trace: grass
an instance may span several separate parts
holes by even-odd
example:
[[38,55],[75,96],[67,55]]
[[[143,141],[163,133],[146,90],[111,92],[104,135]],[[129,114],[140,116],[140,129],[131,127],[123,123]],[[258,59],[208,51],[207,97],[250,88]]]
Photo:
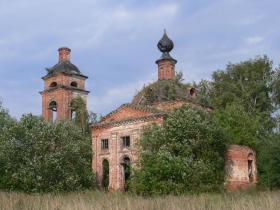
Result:
[[60,210],[104,210],[163,210],[184,210],[188,209],[193,210],[244,210],[250,210],[257,209],[261,210],[280,209],[280,191],[268,192],[243,193],[221,194],[209,194],[193,195],[177,196],[155,197],[141,197],[118,193],[109,193],[109,194],[93,191],[88,191],[90,192],[59,194],[30,194],[10,192],[0,192],[0,209],[3,210]]

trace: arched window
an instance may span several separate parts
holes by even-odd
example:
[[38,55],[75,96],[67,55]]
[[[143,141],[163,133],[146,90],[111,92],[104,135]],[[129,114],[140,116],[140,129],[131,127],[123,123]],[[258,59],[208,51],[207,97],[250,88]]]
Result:
[[121,165],[122,163],[123,169],[123,174],[124,186],[124,190],[127,191],[128,191],[129,187],[128,184],[129,178],[130,180],[131,170],[131,162],[129,157],[125,156],[123,159]]
[[102,163],[102,185],[103,189],[107,191],[109,186],[109,161],[106,159],[104,159]]
[[77,82],[73,81],[73,83],[72,81],[70,85],[73,87],[78,87],[78,86]]
[[191,88],[190,90],[190,94],[193,98],[194,97],[197,95],[195,88]]
[[253,155],[251,152],[248,156],[248,161],[247,159],[248,163],[248,173],[249,181],[250,183],[254,181],[253,166]]
[[50,88],[56,87],[57,86],[57,82],[53,82],[50,84]]
[[71,119],[74,120],[76,119],[77,113],[76,111],[77,107],[76,108],[75,104],[73,99],[70,104],[71,110]]
[[53,123],[57,118],[57,105],[56,101],[52,101],[51,103],[50,101],[49,108],[49,109],[51,113],[50,114],[50,118]]

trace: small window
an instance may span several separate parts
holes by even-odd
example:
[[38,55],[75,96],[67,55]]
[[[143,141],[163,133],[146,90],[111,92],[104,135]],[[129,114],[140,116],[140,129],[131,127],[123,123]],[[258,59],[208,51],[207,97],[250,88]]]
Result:
[[108,139],[102,139],[101,142],[101,149],[108,149],[108,145],[109,147],[108,143]]
[[122,141],[122,147],[130,147],[130,136],[125,136],[121,137]]
[[190,90],[190,94],[193,98],[194,97],[197,95],[195,88],[191,88]]
[[51,89],[52,88],[57,86],[57,82],[52,82],[50,85]]
[[77,82],[74,81],[73,83],[72,81],[70,85],[73,87],[78,87],[78,86]]

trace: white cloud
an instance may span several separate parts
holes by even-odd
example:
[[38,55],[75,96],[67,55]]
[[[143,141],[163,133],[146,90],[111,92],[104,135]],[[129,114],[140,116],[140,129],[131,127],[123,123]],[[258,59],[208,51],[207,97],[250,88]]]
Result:
[[251,36],[253,37],[249,37],[245,39],[245,42],[250,45],[258,44],[262,42],[264,39],[263,37],[259,36]]

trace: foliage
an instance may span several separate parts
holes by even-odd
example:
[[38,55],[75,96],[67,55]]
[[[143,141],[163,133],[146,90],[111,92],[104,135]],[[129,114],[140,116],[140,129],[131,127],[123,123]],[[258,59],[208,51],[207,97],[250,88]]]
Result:
[[71,122],[66,122],[50,123],[43,121],[40,117],[35,117],[29,114],[22,117],[19,122],[14,122],[4,128],[3,132],[0,133],[0,160],[1,170],[0,185],[1,189],[20,190],[30,192],[61,191],[70,191],[91,188],[94,183],[94,178],[91,169],[91,157],[90,136],[84,134],[82,130]]
[[214,110],[213,115],[215,120],[224,130],[231,142],[229,143],[249,146],[255,148],[260,144],[261,128],[260,122],[261,120],[259,116],[246,112],[243,106],[236,104],[226,105],[225,109],[220,109]]
[[[180,71],[175,77],[174,79],[166,80],[159,80],[153,83],[146,86],[134,96],[132,103],[135,104],[150,105],[157,102],[161,102],[179,100],[192,100],[197,102],[201,102],[190,96],[189,92],[192,87],[190,84],[186,84],[182,83],[183,79],[182,80],[183,75]],[[200,101],[203,102],[205,101]]]
[[258,150],[257,162],[258,166],[258,182],[261,187],[272,189],[279,189],[280,187],[280,159],[279,155],[280,151],[280,135],[279,133],[277,134],[272,134],[266,139],[267,140],[262,142]]
[[3,128],[4,130],[4,127],[13,122],[13,120],[6,109],[2,106],[2,102],[0,100],[0,131],[1,133]]
[[75,115],[73,116],[73,120],[76,125],[80,127],[83,131],[84,132],[89,132],[89,115],[87,111],[86,104],[84,100],[81,96],[77,96],[79,97],[74,98],[71,103],[71,108],[73,112]]
[[210,92],[212,87],[212,83],[210,81],[206,80],[202,80],[197,83],[195,82],[194,81],[193,86],[197,91],[198,92],[197,99],[198,102],[205,105],[212,106],[211,101]]
[[188,107],[183,107],[174,111],[167,117],[162,126],[154,125],[147,128],[140,140],[141,151],[140,158],[141,169],[135,171],[131,181],[131,188],[138,193],[143,194],[179,194],[187,192],[196,192],[217,190],[223,181],[223,153],[226,140],[224,134],[211,118],[210,114],[202,111],[192,109]]
[[253,60],[244,61],[237,64],[229,64],[225,71],[218,71],[214,72],[213,76],[213,80],[211,92],[211,97],[214,107],[219,108],[225,108],[229,104],[236,103],[243,105],[246,111],[252,113],[271,113],[274,111],[273,102],[278,103],[277,100],[273,100],[271,96],[274,92],[273,87],[275,72],[272,67],[272,61],[265,56],[263,57],[258,57]]

